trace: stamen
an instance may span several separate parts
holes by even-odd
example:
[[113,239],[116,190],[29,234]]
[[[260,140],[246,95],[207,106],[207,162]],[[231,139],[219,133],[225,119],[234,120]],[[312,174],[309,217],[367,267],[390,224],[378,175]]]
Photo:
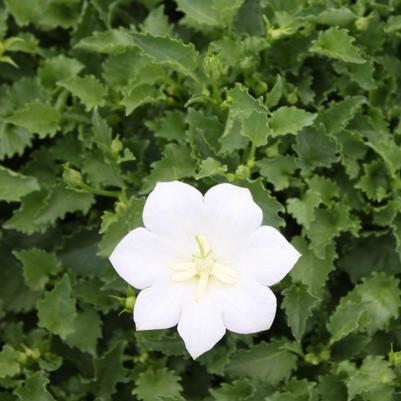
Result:
[[178,271],[182,271],[190,269],[196,269],[196,267],[194,263],[192,262],[185,262],[181,263],[178,263],[170,265],[170,268],[173,270]]
[[199,277],[199,279],[196,291],[196,298],[199,300],[204,294],[208,283],[209,277],[209,273],[205,272],[202,272]]
[[175,281],[179,281],[177,282],[184,281],[185,281],[197,275],[197,270],[195,269],[190,269],[177,273],[174,274],[170,277]]

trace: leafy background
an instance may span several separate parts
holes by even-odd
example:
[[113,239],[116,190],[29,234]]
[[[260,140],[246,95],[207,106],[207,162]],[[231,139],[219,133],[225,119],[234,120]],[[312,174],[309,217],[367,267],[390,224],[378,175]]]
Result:
[[[302,0],[181,0],[161,2],[157,0],[0,0],[0,160],[1,229],[0,234],[0,401],[100,400],[187,401],[205,400],[278,401],[400,400],[401,328],[399,317],[401,258],[401,63],[400,58],[401,6],[400,0]],[[131,312],[136,296],[117,276],[106,258],[120,238],[140,223],[144,198],[158,180],[185,180],[203,191],[219,182],[229,182],[248,187],[264,211],[265,223],[279,228],[304,255],[288,278],[275,288],[281,306],[271,331],[243,337],[229,333],[213,350],[192,362],[174,330],[135,333]]]

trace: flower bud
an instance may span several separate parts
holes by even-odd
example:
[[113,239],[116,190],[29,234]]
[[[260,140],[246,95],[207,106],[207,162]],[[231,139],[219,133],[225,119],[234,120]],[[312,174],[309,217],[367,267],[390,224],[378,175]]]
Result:
[[82,176],[80,172],[74,169],[70,168],[68,163],[67,162],[64,166],[63,179],[67,187],[74,189],[83,187],[82,186],[83,182]]
[[206,75],[210,78],[214,80],[218,79],[221,75],[223,71],[223,64],[218,56],[209,50],[206,56],[204,57],[203,62],[203,68]]
[[123,144],[119,138],[118,137],[118,136],[112,140],[111,145],[111,151],[113,156],[118,156],[121,151],[123,148]]

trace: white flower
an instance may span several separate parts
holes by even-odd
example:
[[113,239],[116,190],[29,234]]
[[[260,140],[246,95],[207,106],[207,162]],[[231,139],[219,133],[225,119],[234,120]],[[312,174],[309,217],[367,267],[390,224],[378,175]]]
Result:
[[132,286],[140,290],[134,309],[134,319],[137,330],[167,329],[178,324],[178,331],[192,357],[196,358],[213,347],[224,336],[226,329],[236,333],[247,334],[269,329],[273,322],[276,310],[276,297],[268,287],[277,283],[290,271],[300,256],[296,249],[273,227],[262,225],[263,212],[253,200],[249,190],[229,184],[220,184],[209,189],[204,196],[196,189],[190,185],[175,181],[157,184],[148,197],[143,210],[143,220],[145,228],[136,228],[123,238],[112,253],[110,260],[119,275]]

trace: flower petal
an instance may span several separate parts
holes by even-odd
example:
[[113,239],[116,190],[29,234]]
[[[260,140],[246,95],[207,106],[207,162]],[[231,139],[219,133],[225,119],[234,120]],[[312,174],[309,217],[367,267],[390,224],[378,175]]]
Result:
[[110,257],[110,261],[117,272],[124,280],[136,288],[141,289],[150,286],[158,280],[165,278],[169,273],[169,265],[174,259],[171,252],[159,237],[144,228],[136,228],[125,236],[116,247]]
[[186,347],[193,359],[195,359],[213,347],[224,335],[226,330],[222,318],[221,312],[214,303],[212,297],[205,296],[197,302],[192,301],[184,306],[178,325],[178,332],[184,341]]
[[177,324],[181,314],[182,306],[190,298],[193,293],[193,289],[182,283],[177,284],[169,280],[165,280],[156,283],[152,287],[142,290],[137,297],[134,309],[134,319],[137,330],[149,330],[164,329],[172,327]]
[[248,279],[252,279],[264,285],[270,286],[275,284],[283,279],[293,267],[301,255],[285,238],[279,231],[272,227],[268,226],[262,226],[256,230],[250,235],[234,258],[235,266],[239,273]]
[[190,250],[189,255],[191,254],[194,244],[194,237],[201,229],[200,227],[203,223],[203,196],[197,189],[187,184],[176,181],[171,182],[164,182],[158,183],[154,189],[149,195],[146,201],[143,212],[143,220],[145,227],[149,229],[153,233],[170,238],[172,242],[179,246],[179,251],[182,252]]
[[255,282],[248,281],[244,281],[227,289],[225,296],[223,311],[223,320],[227,329],[236,333],[245,334],[253,333],[269,329],[273,322],[276,311],[276,297],[270,289]]
[[237,241],[245,233],[251,232],[258,228],[262,223],[263,219],[263,213],[260,207],[255,203],[249,190],[235,185],[225,183],[214,186],[207,191],[204,197],[205,209],[208,231],[206,235],[211,244],[211,246],[217,253],[221,253],[222,255],[231,253],[238,245]]

